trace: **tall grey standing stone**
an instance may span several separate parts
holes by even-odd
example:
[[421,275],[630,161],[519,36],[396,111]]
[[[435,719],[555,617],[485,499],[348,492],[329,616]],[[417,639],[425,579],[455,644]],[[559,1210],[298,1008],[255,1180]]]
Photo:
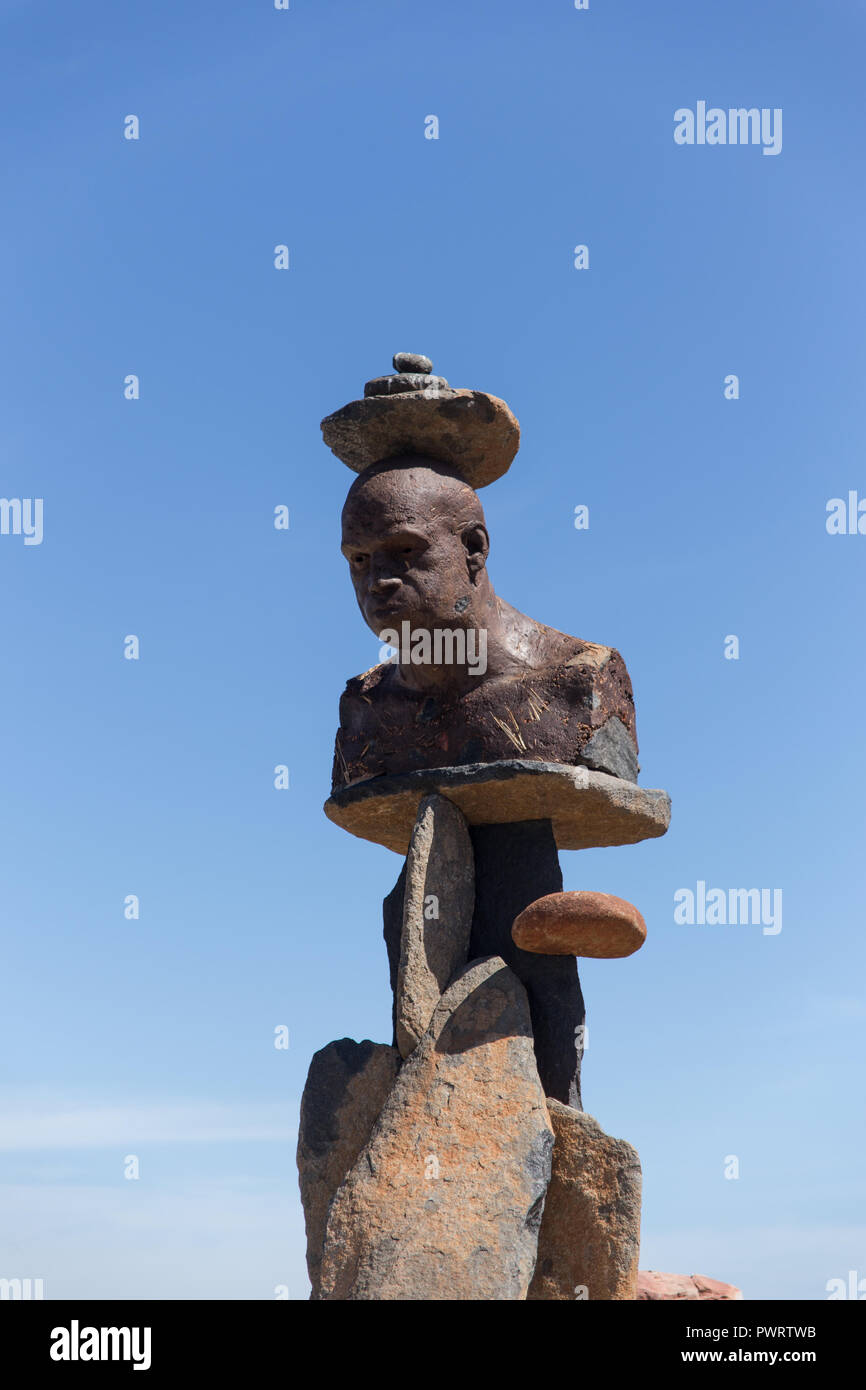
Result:
[[356,1160],[393,1085],[400,1059],[395,1048],[365,1040],[359,1043],[347,1038],[331,1043],[313,1055],[301,1102],[297,1157],[301,1195],[307,1234],[307,1263],[314,1300],[318,1297],[323,1240],[330,1201]]
[[539,1227],[550,1171],[553,1135],[535,1062],[526,992],[500,958],[494,957],[469,964],[442,996],[421,1043],[403,1065],[367,1143],[329,1207],[321,1275],[321,1298],[330,1301],[493,1301],[525,1299],[535,1263]]
[[422,800],[407,855],[400,958],[397,978],[395,1027],[397,1043],[402,1057],[407,1058],[422,1039],[440,997],[457,971],[466,964],[474,907],[475,890],[473,849],[466,821],[457,806],[435,793]]
[[545,1094],[577,1109],[581,1107],[580,1077],[585,1019],[585,1009],[575,958],[534,954],[518,947],[511,936],[514,919],[534,900],[562,890],[563,882],[552,825],[548,819],[497,825],[477,825],[470,830],[475,856],[476,893],[475,910],[470,945],[470,958],[495,954],[501,956],[526,988],[531,1014],[537,1064]]
[[529,1300],[635,1300],[637,1296],[641,1200],[641,1172],[638,1154],[630,1143],[608,1136],[593,1117],[550,1098],[548,1105],[555,1136],[552,1171],[539,1238],[536,1268],[528,1296]]

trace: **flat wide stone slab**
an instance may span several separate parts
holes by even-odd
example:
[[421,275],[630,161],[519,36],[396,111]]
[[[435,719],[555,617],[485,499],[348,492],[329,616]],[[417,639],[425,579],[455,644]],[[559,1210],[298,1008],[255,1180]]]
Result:
[[527,906],[515,919],[512,928],[512,937],[516,945],[526,951],[547,955],[572,955],[576,957],[611,959],[629,956],[642,946],[646,938],[646,926],[642,915],[635,906],[614,895],[590,891],[566,891],[545,895]]
[[427,389],[366,396],[341,408],[320,422],[324,440],[335,455],[356,473],[386,458],[406,453],[422,455],[449,464],[474,490],[487,485],[506,473],[519,447],[519,426],[508,406],[499,398],[473,390],[431,387]]
[[517,759],[447,768],[424,769],[400,775],[376,777],[345,787],[332,795],[323,807],[328,818],[354,835],[378,843],[402,855],[406,855],[422,798],[436,792],[458,806],[470,827],[537,820],[551,820],[558,849],[572,850],[628,844],[664,835],[670,822],[670,799],[664,790],[643,788],[626,780],[579,766]]

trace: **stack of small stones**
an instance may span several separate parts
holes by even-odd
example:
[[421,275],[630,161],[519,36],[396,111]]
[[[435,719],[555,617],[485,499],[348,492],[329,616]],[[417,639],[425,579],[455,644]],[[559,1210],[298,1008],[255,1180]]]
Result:
[[[336,786],[325,812],[346,830],[406,855],[402,873],[383,908],[394,1001],[392,1043],[334,1041],[314,1055],[302,1100],[297,1158],[307,1233],[307,1262],[315,1300],[621,1300],[684,1295],[638,1288],[642,1170],[634,1147],[609,1135],[580,1107],[579,1070],[584,1015],[575,958],[623,958],[643,946],[647,930],[638,909],[618,898],[599,892],[563,892],[557,849],[630,843],[666,832],[669,798],[584,760],[557,764],[532,755],[531,746],[522,758],[405,771]],[[364,396],[323,421],[323,436],[336,454],[357,472],[399,453],[444,460],[474,489],[505,473],[517,449],[519,427],[504,402],[475,391],[453,391],[424,356],[397,354],[395,376],[373,379]]]

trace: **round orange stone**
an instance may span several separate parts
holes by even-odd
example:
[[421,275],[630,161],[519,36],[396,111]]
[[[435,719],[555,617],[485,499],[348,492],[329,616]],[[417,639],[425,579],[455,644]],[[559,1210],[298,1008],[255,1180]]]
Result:
[[639,910],[627,901],[609,894],[590,891],[569,891],[549,894],[534,901],[517,916],[512,927],[512,936],[516,945],[526,951],[548,955],[572,955],[577,957],[622,958],[634,953],[644,944],[647,926]]

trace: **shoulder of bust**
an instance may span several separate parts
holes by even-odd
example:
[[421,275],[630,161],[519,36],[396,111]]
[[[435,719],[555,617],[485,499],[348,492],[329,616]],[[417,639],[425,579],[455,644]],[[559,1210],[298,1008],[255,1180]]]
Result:
[[344,692],[344,697],[368,698],[377,691],[392,666],[391,661],[386,661],[375,666],[347,681]]
[[618,651],[614,648],[591,642],[574,639],[574,653],[562,664],[568,667],[575,667],[589,672],[600,673],[612,662],[624,664]]

